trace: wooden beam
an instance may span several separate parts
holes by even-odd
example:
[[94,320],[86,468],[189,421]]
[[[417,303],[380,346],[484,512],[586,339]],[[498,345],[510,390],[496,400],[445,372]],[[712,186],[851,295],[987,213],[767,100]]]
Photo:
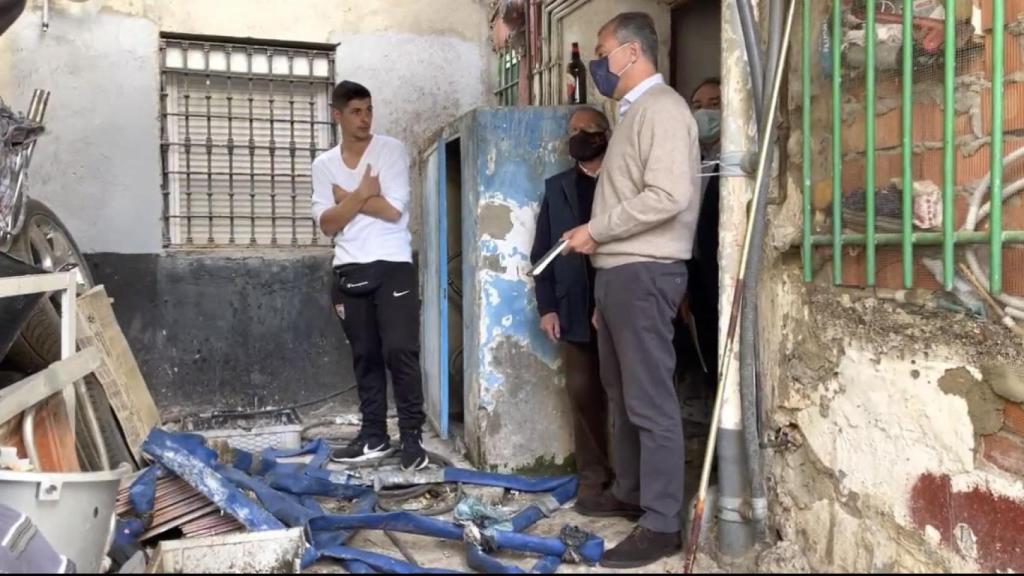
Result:
[[152,428],[160,424],[160,415],[129,345],[114,314],[110,299],[103,286],[97,286],[79,298],[78,345],[83,348],[94,347],[102,352],[101,364],[95,373],[121,426],[130,451],[138,464],[142,464],[142,445]]
[[0,422],[5,422],[42,401],[53,394],[64,391],[68,386],[92,372],[100,365],[101,356],[98,350],[91,348],[77,353],[66,359],[56,362],[44,370],[26,378],[0,391]]

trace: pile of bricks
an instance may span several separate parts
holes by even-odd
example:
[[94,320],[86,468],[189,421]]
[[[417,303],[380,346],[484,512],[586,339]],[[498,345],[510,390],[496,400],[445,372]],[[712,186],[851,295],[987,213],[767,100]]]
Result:
[[[959,229],[966,217],[969,194],[989,172],[991,164],[989,140],[991,129],[992,1],[1004,1],[1006,8],[1004,118],[1004,155],[1024,147],[1024,0],[975,0],[983,15],[982,30],[976,30],[973,47],[962,52],[957,62],[956,181],[955,225]],[[943,182],[943,114],[941,74],[930,71],[915,78],[913,117],[913,178],[918,181],[928,180],[940,186]],[[902,176],[902,110],[900,104],[901,78],[881,76],[877,85],[876,146],[876,183],[878,187]],[[865,147],[864,85],[849,82],[844,112],[843,139],[843,187],[846,194],[865,185]],[[877,252],[877,285],[884,288],[902,288],[901,248],[897,246],[879,246]],[[1004,251],[1004,291],[1024,297],[1024,246],[1007,245]],[[843,256],[844,285],[866,286],[864,249],[851,247]],[[1024,230],[1024,200],[1018,196],[1004,204],[1003,230]],[[915,264],[915,287],[933,289],[941,287],[919,261]],[[1007,167],[1004,173],[1005,185],[1024,178],[1024,159]],[[832,199],[817,194],[815,209],[824,210]],[[917,254],[929,254],[928,249],[918,247]]]

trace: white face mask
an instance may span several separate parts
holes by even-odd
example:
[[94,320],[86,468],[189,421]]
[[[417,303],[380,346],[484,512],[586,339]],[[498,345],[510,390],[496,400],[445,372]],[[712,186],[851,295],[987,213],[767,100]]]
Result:
[[698,130],[699,140],[701,144],[709,144],[720,140],[721,122],[721,110],[705,109],[696,110],[693,114],[698,126]]

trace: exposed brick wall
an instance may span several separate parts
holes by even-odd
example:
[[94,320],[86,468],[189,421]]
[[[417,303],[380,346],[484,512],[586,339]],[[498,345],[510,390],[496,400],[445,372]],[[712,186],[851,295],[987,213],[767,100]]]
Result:
[[1017,475],[1024,475],[1024,438],[1015,434],[1004,432],[982,437],[982,456],[986,461],[1007,472]]
[[[964,52],[957,63],[958,85],[958,108],[956,118],[955,184],[957,188],[955,225],[958,229],[965,222],[969,194],[980,181],[988,175],[991,165],[991,149],[988,143],[992,121],[990,78],[992,54],[991,21],[991,0],[979,0],[985,17],[985,33],[974,38],[982,48]],[[911,169],[915,181],[928,180],[941,187],[944,179],[942,146],[944,135],[941,74],[915,72],[912,140],[915,146]],[[1004,155],[1024,147],[1024,34],[1024,0],[1004,0],[1007,10],[1005,107],[1004,112]],[[902,180],[902,139],[901,78],[882,73],[876,88],[879,112],[874,120],[876,133],[876,186],[880,187],[895,179]],[[863,188],[865,179],[865,126],[863,81],[847,81],[842,140],[844,157],[842,180],[844,193]],[[902,288],[902,262],[899,247],[878,247],[877,286],[885,288]],[[1004,250],[1004,291],[1024,297],[1024,247],[1009,245]],[[866,286],[864,251],[852,248],[843,255],[844,285]],[[1018,198],[1004,205],[1004,230],[1024,230],[1024,207]],[[915,287],[938,290],[939,285],[920,262],[915,262]],[[1024,178],[1024,159],[1007,167],[1004,173],[1005,184]],[[928,253],[927,248],[918,247],[915,254]],[[816,197],[826,198],[827,185]],[[987,229],[988,223],[984,221],[979,229]]]

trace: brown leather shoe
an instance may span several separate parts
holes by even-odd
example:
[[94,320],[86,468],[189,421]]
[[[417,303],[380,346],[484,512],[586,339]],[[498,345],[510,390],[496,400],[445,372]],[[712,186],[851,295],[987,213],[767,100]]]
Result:
[[580,515],[597,518],[620,517],[632,520],[637,520],[645,513],[641,507],[622,502],[607,491],[595,496],[582,496],[578,498],[574,508]]
[[606,551],[600,563],[601,567],[612,569],[632,569],[647,566],[677,552],[682,548],[681,533],[659,533],[637,526],[629,536],[612,549]]

